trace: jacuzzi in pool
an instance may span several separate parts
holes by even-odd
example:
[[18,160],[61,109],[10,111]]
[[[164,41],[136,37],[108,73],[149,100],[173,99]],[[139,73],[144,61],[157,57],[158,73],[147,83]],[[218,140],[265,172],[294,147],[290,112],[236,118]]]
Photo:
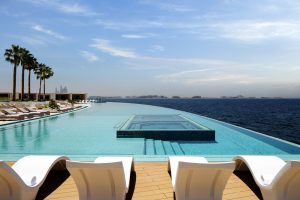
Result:
[[210,129],[187,118],[181,115],[134,115],[119,129],[117,131],[117,138],[144,138],[148,139],[171,140],[185,140],[190,141],[194,140],[203,141],[215,141],[215,131]]

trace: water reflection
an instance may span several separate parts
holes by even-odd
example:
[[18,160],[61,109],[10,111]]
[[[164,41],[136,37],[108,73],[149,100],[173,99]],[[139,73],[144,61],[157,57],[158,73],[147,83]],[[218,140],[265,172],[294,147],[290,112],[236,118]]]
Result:
[[15,141],[16,141],[17,145],[21,151],[22,150],[24,149],[25,141],[25,130],[24,132],[25,128],[25,124],[21,124],[21,126],[20,127],[16,127],[14,130]]
[[39,120],[38,122],[36,134],[34,142],[34,148],[40,150],[43,144],[44,143],[45,143],[47,138],[49,137],[49,132],[50,134],[48,127],[47,122],[48,124],[48,120],[46,119],[42,120]]
[[31,122],[29,122],[27,128],[28,126],[28,137],[31,138],[32,138],[32,129]]
[[7,150],[8,149],[7,144],[8,146],[8,142],[5,131],[4,130],[0,132],[4,132],[2,133],[1,134],[1,149],[3,150]]
[[74,112],[72,112],[67,115],[71,118],[75,118],[76,117],[76,113]]
[[51,131],[50,132],[49,126],[51,126],[52,121],[58,119],[58,117],[52,117],[54,118],[42,119],[36,120],[28,122],[15,124],[0,129],[0,152],[10,151],[14,151],[16,150],[21,152],[25,150],[30,151],[34,149],[40,151],[43,146],[49,139]]
[[52,121],[56,121],[59,117],[60,116],[54,116],[49,118],[46,120]]

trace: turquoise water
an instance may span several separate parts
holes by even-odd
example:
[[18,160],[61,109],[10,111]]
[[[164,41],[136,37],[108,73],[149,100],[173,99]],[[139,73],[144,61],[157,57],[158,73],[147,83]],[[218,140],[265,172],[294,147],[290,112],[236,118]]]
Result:
[[[152,106],[134,104],[118,103],[103,103],[101,104],[94,104],[89,108],[76,112],[48,118],[10,125],[0,126],[0,159],[5,160],[15,160],[25,155],[32,154],[57,154],[69,156],[71,158],[83,160],[92,160],[98,156],[103,155],[134,155],[137,160],[162,160],[166,159],[167,155],[200,155],[205,156],[210,160],[229,160],[233,155],[248,154],[278,155],[285,159],[300,159],[300,146],[262,135],[252,131],[193,114],[170,109]],[[120,128],[132,115],[180,115],[216,131],[216,142],[208,142],[166,141],[137,138],[116,138],[116,130]]]

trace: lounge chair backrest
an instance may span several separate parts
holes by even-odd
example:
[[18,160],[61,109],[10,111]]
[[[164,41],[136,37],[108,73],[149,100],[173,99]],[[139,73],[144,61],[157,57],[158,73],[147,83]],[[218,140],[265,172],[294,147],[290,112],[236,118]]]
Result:
[[237,165],[237,170],[243,169],[249,169],[256,183],[260,188],[264,199],[269,200],[300,200],[300,192],[299,188],[300,182],[300,161],[290,161],[286,162],[280,158],[276,156],[236,156],[234,159]]
[[299,200],[300,198],[299,186],[300,184],[300,161],[288,161],[287,163],[282,170],[278,173],[270,186],[277,189],[272,192],[277,193],[278,198],[280,199]]
[[21,107],[16,108],[20,111],[24,113],[27,113],[30,112],[25,109]]
[[194,163],[182,162],[180,161],[179,163],[175,185],[176,200],[194,200],[198,199],[205,200],[221,200],[224,188],[235,167],[235,162],[217,163]]
[[13,191],[16,190],[24,190],[22,189],[26,187],[26,185],[24,182],[12,168],[3,161],[0,161],[0,199],[6,199],[8,198],[13,200],[22,199],[21,195],[23,194],[16,192]]
[[28,200],[35,199],[37,193],[40,187],[44,182],[49,173],[51,169],[60,170],[66,170],[65,164],[65,160],[69,158],[62,156],[26,156],[18,160],[12,167],[11,167],[4,162],[0,160],[0,199],[9,200]]
[[35,110],[30,107],[26,107],[23,109],[25,109],[31,112],[35,112],[37,110]]
[[37,109],[41,109],[45,108],[45,106],[41,104],[35,104],[35,106]]
[[124,171],[122,162],[104,163],[87,163],[83,162],[67,161],[67,167],[73,178],[75,182],[78,189],[80,200],[118,200],[125,199],[126,193],[126,187]]
[[275,176],[285,167],[286,163],[286,162],[276,156],[236,156],[234,159],[236,163],[236,169],[240,171],[245,171],[250,170],[251,173],[256,183],[260,186],[265,186],[270,184],[275,181],[274,180]]
[[[45,180],[46,176],[49,172],[49,170],[53,168],[55,164],[56,165],[58,165],[54,167],[65,168],[65,160],[68,160],[68,157],[62,156],[39,156],[37,155],[33,156],[26,156],[17,161],[12,167],[20,177],[28,177],[31,179],[34,175],[36,180],[36,184],[39,184]],[[35,158],[37,161],[39,158],[40,162],[38,164],[36,163],[31,163],[32,158]]]
[[17,113],[10,110],[4,109],[0,110],[5,114],[15,114]]

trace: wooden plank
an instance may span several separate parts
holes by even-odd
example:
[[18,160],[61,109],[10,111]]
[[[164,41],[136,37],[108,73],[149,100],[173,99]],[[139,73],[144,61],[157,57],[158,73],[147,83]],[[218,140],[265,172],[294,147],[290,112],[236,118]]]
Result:
[[[174,199],[172,187],[171,183],[171,179],[167,171],[167,163],[155,162],[135,162],[136,179],[132,198],[127,199],[140,200],[170,199]],[[257,200],[259,199],[251,189],[237,176],[234,173],[230,178],[227,184],[223,194],[223,200]],[[70,176],[61,186],[46,198],[48,200],[65,200],[67,199],[78,200],[78,194],[75,183]]]
[[[174,196],[170,176],[167,170],[167,162],[135,162],[135,174],[131,181],[132,183],[129,193],[133,193],[126,199],[139,200],[148,200],[163,199],[174,200]],[[260,194],[256,187],[252,187],[254,183],[249,174],[236,173],[231,176],[224,190],[222,200],[257,200],[262,199]],[[74,180],[70,177],[53,192],[44,199],[49,200],[79,200],[78,196],[78,192]],[[8,163],[12,165],[13,161]],[[251,187],[249,189],[248,185]]]

